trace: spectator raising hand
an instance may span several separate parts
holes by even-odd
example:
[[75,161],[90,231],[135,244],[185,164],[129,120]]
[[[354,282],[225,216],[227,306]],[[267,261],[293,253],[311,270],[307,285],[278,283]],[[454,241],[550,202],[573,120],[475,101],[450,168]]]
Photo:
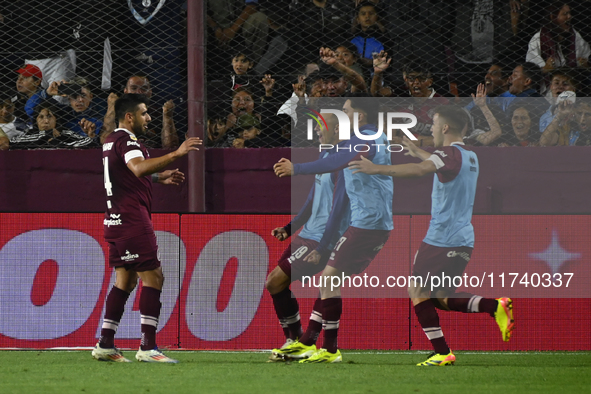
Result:
[[265,74],[261,81],[260,82],[263,86],[265,90],[265,96],[268,97],[272,97],[273,90],[274,84],[275,86],[275,81],[270,74]]
[[374,73],[381,73],[385,71],[390,65],[392,58],[388,58],[388,54],[384,51],[380,51],[379,54],[378,54],[373,57],[373,63]]

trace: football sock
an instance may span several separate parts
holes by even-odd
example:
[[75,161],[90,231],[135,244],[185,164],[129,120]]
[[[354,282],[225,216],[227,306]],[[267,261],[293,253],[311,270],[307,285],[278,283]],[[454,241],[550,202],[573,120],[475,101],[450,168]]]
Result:
[[114,286],[113,286],[106,299],[105,315],[104,317],[99,340],[99,346],[103,348],[114,348],[114,337],[123,314],[125,305],[129,297],[129,293]]
[[494,316],[499,302],[493,299],[485,298],[467,293],[456,293],[454,298],[449,297],[447,303],[450,310],[466,313],[488,313],[492,316]]
[[432,301],[429,299],[414,306],[416,316],[427,337],[430,341],[435,352],[444,355],[449,354],[450,350],[446,342],[440,326],[438,314]]
[[302,329],[299,311],[299,306],[296,298],[295,298],[289,287],[280,292],[271,296],[273,300],[273,304],[277,315],[286,337],[294,340],[302,336]]
[[141,317],[141,350],[150,350],[156,348],[156,333],[161,306],[160,299],[161,291],[151,287],[142,286],[139,305]]
[[323,317],[325,321],[324,326],[324,339],[323,346],[329,353],[336,353],[338,346],[337,340],[338,338],[338,332],[340,319],[342,312],[342,297],[335,297],[322,300]]
[[312,313],[306,330],[302,337],[300,338],[300,342],[306,346],[310,346],[316,343],[317,340],[323,325],[322,306],[322,300],[319,298],[317,298],[314,304]]

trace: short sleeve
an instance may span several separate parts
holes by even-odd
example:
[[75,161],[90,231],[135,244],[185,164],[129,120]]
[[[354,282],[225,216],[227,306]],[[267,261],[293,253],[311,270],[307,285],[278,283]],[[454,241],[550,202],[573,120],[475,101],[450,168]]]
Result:
[[139,142],[135,136],[130,135],[126,135],[126,136],[118,140],[118,152],[123,158],[126,164],[134,158],[140,157],[145,158],[143,153]]
[[440,147],[433,151],[432,155],[427,159],[433,162],[437,169],[437,173],[439,180],[443,183],[451,181],[458,175],[462,165],[462,156],[460,150],[451,146],[447,146],[443,147]]

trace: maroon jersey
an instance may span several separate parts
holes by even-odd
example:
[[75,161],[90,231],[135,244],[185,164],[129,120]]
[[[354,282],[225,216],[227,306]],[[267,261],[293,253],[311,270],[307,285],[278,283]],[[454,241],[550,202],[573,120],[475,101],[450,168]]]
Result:
[[103,149],[104,185],[106,193],[106,203],[107,207],[104,222],[104,238],[109,242],[126,239],[153,232],[151,217],[152,185],[150,176],[136,177],[126,165],[130,160],[137,157],[149,158],[149,154],[145,146],[136,138],[134,134],[125,129],[118,128],[106,138]]

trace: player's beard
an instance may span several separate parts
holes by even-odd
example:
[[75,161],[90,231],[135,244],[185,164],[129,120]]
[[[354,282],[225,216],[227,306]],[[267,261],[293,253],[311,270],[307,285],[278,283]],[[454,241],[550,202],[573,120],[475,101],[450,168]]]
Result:
[[132,131],[136,136],[140,136],[146,133],[142,123],[136,118],[133,123],[131,132]]

